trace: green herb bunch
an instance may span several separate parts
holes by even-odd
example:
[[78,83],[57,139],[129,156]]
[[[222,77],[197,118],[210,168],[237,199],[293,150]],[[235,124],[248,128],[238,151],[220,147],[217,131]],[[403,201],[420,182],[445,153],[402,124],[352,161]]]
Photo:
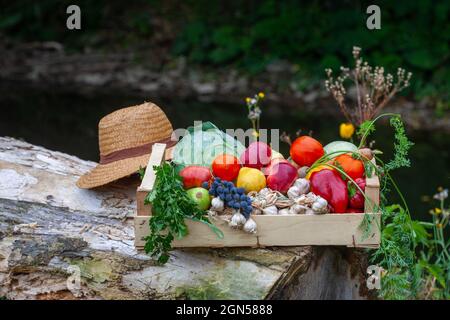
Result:
[[206,217],[205,212],[199,209],[193,200],[190,199],[183,187],[181,178],[178,174],[176,169],[171,163],[165,163],[160,166],[155,166],[156,176],[155,184],[153,189],[147,196],[145,200],[146,205],[152,203],[152,215],[149,222],[150,230],[150,235],[145,238],[146,242],[144,248],[146,253],[156,257],[160,263],[166,263],[169,258],[169,252],[172,248],[171,243],[176,238],[180,239],[188,234],[188,229],[183,219],[188,218],[209,224],[208,218]]
[[[444,206],[444,200],[448,195],[448,191],[443,189],[433,197],[440,201],[440,206],[432,211],[433,223],[413,220],[404,196],[392,176],[392,172],[397,169],[410,166],[409,151],[414,144],[407,137],[403,122],[398,114],[382,114],[374,119],[363,122],[359,127],[357,134],[360,139],[359,149],[366,146],[368,137],[376,131],[375,123],[382,117],[390,117],[390,124],[394,131],[394,153],[393,158],[385,162],[380,156],[377,150],[372,151],[376,160],[376,165],[369,161],[365,161],[366,175],[369,177],[373,170],[380,179],[380,186],[381,196],[379,208],[382,214],[380,227],[381,233],[380,247],[369,252],[370,262],[382,268],[381,288],[378,293],[380,298],[387,299],[450,299],[450,240],[446,240],[444,230],[449,224],[450,211]],[[388,198],[392,188],[401,198],[401,204],[390,204]],[[371,221],[366,215],[360,227],[364,230],[364,235],[370,232]]]
[[410,299],[416,297],[420,287],[420,275],[416,271],[417,260],[416,249],[419,243],[424,243],[428,237],[427,232],[422,223],[418,221],[412,220],[408,211],[398,204],[388,205],[381,205],[382,217],[381,243],[379,248],[371,253],[370,261],[376,264],[384,270],[381,280],[381,289],[378,295],[384,299],[393,299],[397,300]]
[[[375,209],[382,213],[380,228],[381,235],[380,248],[369,253],[370,261],[383,269],[379,297],[386,299],[443,298],[450,298],[450,240],[445,240],[445,228],[448,224],[450,214],[443,202],[448,195],[448,191],[443,189],[434,198],[440,201],[440,207],[432,210],[433,219],[432,223],[413,220],[404,196],[392,176],[392,170],[410,166],[409,152],[413,144],[406,135],[404,125],[399,115],[390,113],[375,116],[396,93],[409,86],[410,74],[399,68],[397,74],[397,80],[394,85],[393,75],[385,75],[383,67],[372,67],[360,57],[360,48],[354,47],[353,55],[356,63],[354,69],[341,68],[341,76],[334,78],[331,69],[326,70],[328,78],[324,85],[333,95],[346,118],[359,126],[357,134],[360,139],[359,149],[366,147],[368,137],[376,131],[375,124],[381,117],[390,117],[390,124],[394,131],[394,157],[385,163],[379,156],[380,150],[371,150],[377,165],[363,158],[367,178],[375,171],[380,180],[380,206]],[[354,81],[356,92],[356,107],[347,107],[345,100],[347,93],[343,82],[348,78]],[[372,225],[367,213],[360,226],[364,236],[368,234]],[[401,204],[390,204],[388,198],[392,188],[401,198]],[[349,178],[349,190],[354,193],[358,188],[355,182]],[[342,173],[341,168],[333,167],[338,171]],[[358,154],[354,152],[353,157],[358,158]],[[432,235],[427,231],[432,229]],[[322,159],[323,163],[329,159]]]
[[[381,196],[380,209],[382,213],[381,226],[381,243],[378,249],[370,253],[370,261],[384,269],[379,297],[386,299],[412,299],[424,297],[424,292],[431,282],[438,282],[444,290],[447,282],[445,278],[446,272],[449,279],[448,271],[437,263],[442,262],[448,262],[445,252],[445,242],[430,240],[428,229],[434,225],[427,222],[413,220],[404,196],[391,175],[392,171],[404,167],[410,167],[410,161],[408,157],[409,151],[413,145],[406,135],[403,123],[398,115],[390,114],[383,114],[373,120],[364,122],[358,132],[361,138],[361,144],[365,143],[369,134],[375,132],[375,121],[384,116],[391,116],[390,123],[394,130],[394,157],[385,163],[381,158],[375,155],[378,166],[376,170],[380,178]],[[400,197],[402,204],[389,205],[389,201],[387,197],[390,192],[392,187]],[[432,248],[441,250],[440,258],[432,262],[435,252]],[[431,245],[438,242],[438,246]],[[442,239],[436,236],[435,239]]]

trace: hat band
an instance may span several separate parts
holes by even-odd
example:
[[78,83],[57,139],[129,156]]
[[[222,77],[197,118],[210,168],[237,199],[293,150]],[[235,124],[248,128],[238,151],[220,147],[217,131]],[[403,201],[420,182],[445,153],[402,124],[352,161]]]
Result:
[[106,155],[100,155],[100,159],[99,163],[103,165],[107,164],[121,160],[140,156],[150,154],[152,150],[152,146],[156,143],[163,143],[167,145],[167,148],[171,147],[176,144],[177,141],[173,141],[170,137],[164,139],[139,146],[115,151]]

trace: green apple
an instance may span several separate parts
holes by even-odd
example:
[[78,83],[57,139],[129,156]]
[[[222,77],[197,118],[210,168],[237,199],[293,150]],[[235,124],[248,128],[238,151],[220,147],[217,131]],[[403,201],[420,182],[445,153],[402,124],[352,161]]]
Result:
[[210,202],[211,202],[209,193],[207,189],[199,187],[195,187],[197,188],[192,188],[188,190],[187,191],[188,196],[194,201],[201,210],[207,210],[210,206]]

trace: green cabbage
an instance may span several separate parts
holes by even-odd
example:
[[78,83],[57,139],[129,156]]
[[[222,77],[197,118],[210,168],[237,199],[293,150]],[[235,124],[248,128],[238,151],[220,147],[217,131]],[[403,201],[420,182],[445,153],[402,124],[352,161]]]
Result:
[[179,165],[185,166],[194,165],[205,166],[209,167],[216,156],[226,153],[238,157],[244,152],[245,148],[241,143],[231,136],[218,129],[215,125],[210,122],[205,122],[200,125],[189,127],[185,136],[176,144],[173,155],[173,162]]
[[[358,149],[355,145],[349,142],[345,141],[335,141],[328,144],[324,147],[324,150],[326,154],[332,154],[333,157],[338,156],[338,155],[350,152],[356,152]],[[343,152],[338,152],[336,151],[341,151]],[[332,152],[336,152],[337,153],[334,153]]]

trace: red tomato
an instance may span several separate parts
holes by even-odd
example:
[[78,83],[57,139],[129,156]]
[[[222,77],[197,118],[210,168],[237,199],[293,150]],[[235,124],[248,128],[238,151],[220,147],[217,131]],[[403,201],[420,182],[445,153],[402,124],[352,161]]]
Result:
[[211,178],[210,168],[199,166],[187,166],[178,173],[182,177],[184,189],[189,189],[195,187],[201,187],[203,182],[209,182]]
[[239,160],[234,156],[226,154],[218,155],[214,160],[212,164],[212,169],[214,176],[228,181],[232,181],[236,179],[239,173],[241,166]]
[[290,156],[300,167],[305,166],[310,166],[318,159],[324,155],[324,150],[322,144],[314,138],[307,136],[301,136],[296,139],[292,144],[290,150]]
[[363,162],[361,160],[355,159],[350,155],[348,154],[343,154],[335,158],[335,163],[344,170],[344,172],[354,180],[358,179],[359,178],[363,178],[365,171]]

